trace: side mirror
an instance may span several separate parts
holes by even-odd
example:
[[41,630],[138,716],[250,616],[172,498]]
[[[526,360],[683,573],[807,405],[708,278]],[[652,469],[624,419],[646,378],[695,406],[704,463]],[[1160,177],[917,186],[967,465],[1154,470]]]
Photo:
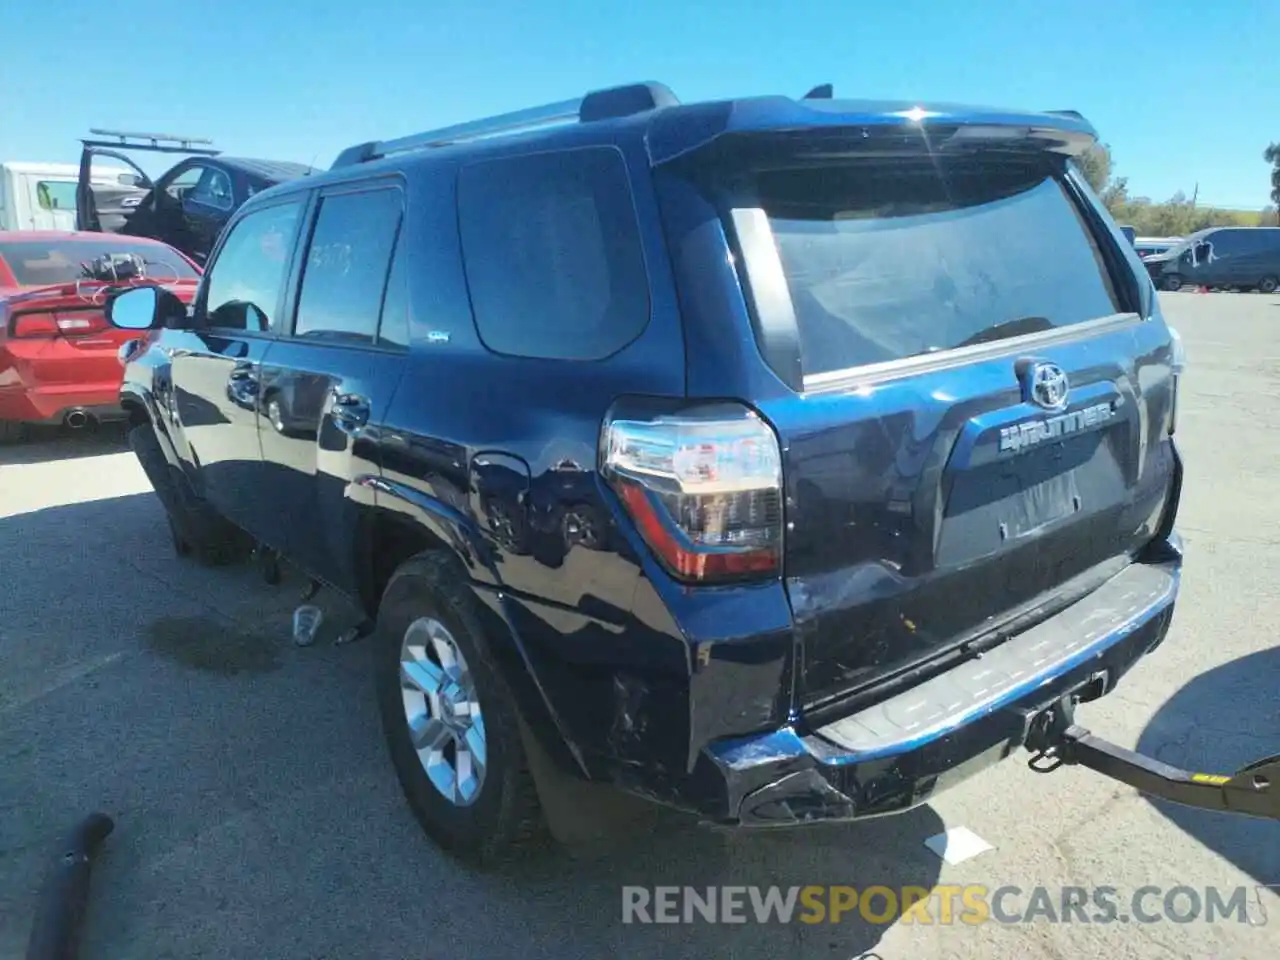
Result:
[[157,286],[141,286],[125,290],[112,296],[107,302],[104,310],[107,321],[116,328],[137,331],[144,331],[172,325],[172,321],[180,318],[185,320],[187,313],[186,305],[172,293]]
[[115,327],[122,329],[140,331],[153,329],[159,326],[160,300],[158,287],[147,286],[128,289],[110,298],[105,307],[105,318]]

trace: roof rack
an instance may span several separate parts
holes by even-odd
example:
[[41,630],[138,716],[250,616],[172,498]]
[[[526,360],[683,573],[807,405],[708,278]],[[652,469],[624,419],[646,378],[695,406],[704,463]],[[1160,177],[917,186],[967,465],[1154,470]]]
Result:
[[[206,138],[187,137],[165,134],[118,131],[95,128],[91,128],[89,133],[95,137],[114,138],[107,140],[81,139],[84,147],[111,147],[127,149],[212,156],[218,155],[221,151],[209,148],[213,141]],[[132,143],[128,140],[141,141]]]
[[678,105],[679,101],[667,86],[655,82],[645,82],[592,91],[583,97],[529,108],[419,133],[388,141],[373,141],[352,146],[341,152],[330,169],[368,162],[395,154],[438,147],[497,136],[526,132],[548,126],[625,117],[649,110]]

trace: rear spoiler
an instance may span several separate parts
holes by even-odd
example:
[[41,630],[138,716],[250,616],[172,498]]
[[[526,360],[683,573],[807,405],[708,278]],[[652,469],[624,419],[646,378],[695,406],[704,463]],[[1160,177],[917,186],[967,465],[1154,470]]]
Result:
[[109,295],[117,290],[138,286],[156,286],[167,288],[173,286],[187,286],[199,282],[197,278],[182,278],[161,281],[151,277],[142,277],[135,284],[128,281],[102,281],[89,278],[24,290],[5,299],[9,306],[25,305],[45,299],[60,298],[75,296],[91,307],[102,306]]
[[647,138],[650,162],[657,167],[706,148],[728,136],[757,133],[784,135],[805,132],[856,130],[863,133],[919,130],[936,150],[988,143],[1018,144],[1076,157],[1098,141],[1096,129],[1075,110],[1028,113],[940,104],[905,108],[897,103],[833,100],[820,95],[828,92],[820,87],[801,101],[779,96],[690,105],[677,111],[658,111],[653,117]]

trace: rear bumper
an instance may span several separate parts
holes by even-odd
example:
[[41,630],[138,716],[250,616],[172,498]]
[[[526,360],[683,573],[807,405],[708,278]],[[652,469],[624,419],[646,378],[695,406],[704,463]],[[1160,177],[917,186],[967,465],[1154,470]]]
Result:
[[125,419],[126,413],[119,403],[119,383],[112,382],[100,384],[60,384],[29,388],[9,388],[0,390],[0,420],[44,424],[61,424],[72,411],[83,411],[95,420],[104,421]]
[[1108,693],[1135,662],[1160,644],[1168,631],[1178,591],[1182,558],[1181,543],[1175,534],[1156,560],[1131,565],[1074,605],[984,654],[897,696],[812,731],[797,724],[749,737],[713,742],[700,754],[693,776],[700,814],[718,822],[746,826],[777,826],[817,820],[851,820],[903,811],[921,803],[940,790],[1000,760],[1025,745],[1033,718],[1075,690],[1086,700]]

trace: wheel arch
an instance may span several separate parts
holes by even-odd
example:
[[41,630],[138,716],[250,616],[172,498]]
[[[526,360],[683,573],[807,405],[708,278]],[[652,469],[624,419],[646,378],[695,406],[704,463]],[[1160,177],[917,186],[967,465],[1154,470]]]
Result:
[[140,388],[135,384],[126,381],[122,386],[119,396],[119,401],[126,414],[129,427],[150,426],[167,462],[171,467],[182,470],[182,462],[172,438],[164,427],[161,419],[158,415],[154,399],[150,392]]
[[558,770],[580,776],[588,775],[586,764],[546,694],[521,641],[503,609],[501,586],[489,544],[470,520],[445,503],[413,489],[381,479],[377,483],[379,498],[391,501],[396,506],[381,505],[362,514],[354,543],[360,605],[369,618],[376,618],[380,599],[394,573],[407,561],[426,552],[448,556],[450,568],[473,601],[473,610],[484,629],[486,642],[490,644],[495,664],[515,700],[516,710],[527,733],[532,736]]

